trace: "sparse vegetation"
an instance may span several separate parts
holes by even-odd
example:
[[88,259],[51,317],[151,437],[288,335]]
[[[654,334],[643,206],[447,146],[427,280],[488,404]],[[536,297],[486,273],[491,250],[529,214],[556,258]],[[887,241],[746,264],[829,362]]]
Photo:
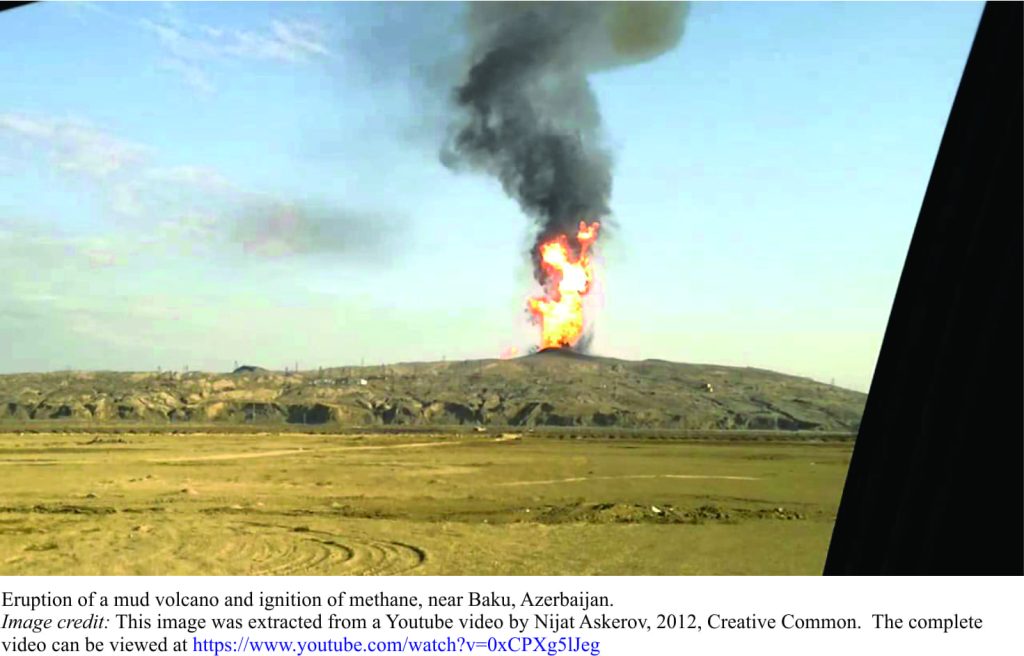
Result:
[[91,426],[107,424],[192,426],[203,425],[245,425],[276,429],[287,426],[318,426],[330,430],[358,427],[440,428],[450,426],[527,427],[574,427],[684,431],[719,430],[791,430],[856,433],[865,399],[863,394],[800,378],[757,369],[681,364],[655,360],[637,362],[546,352],[517,359],[399,364],[384,367],[338,368],[286,375],[249,366],[234,374],[73,372],[0,376],[0,426],[30,425],[42,422]]
[[651,438],[646,432],[620,430],[614,436],[593,431],[506,434],[424,433],[402,435],[252,432],[169,434],[138,427],[123,440],[108,441],[97,434],[31,432],[0,434],[0,466],[4,475],[4,494],[0,509],[0,574],[817,574],[821,570],[850,454],[849,439],[760,442],[734,430],[731,441],[705,442]]
[[651,361],[631,362],[560,352],[544,352],[513,360],[419,363],[283,374],[247,365],[230,374],[72,372],[0,376],[0,463],[6,482],[0,517],[0,574],[647,574],[818,573],[821,568],[865,395],[804,379],[760,370]]

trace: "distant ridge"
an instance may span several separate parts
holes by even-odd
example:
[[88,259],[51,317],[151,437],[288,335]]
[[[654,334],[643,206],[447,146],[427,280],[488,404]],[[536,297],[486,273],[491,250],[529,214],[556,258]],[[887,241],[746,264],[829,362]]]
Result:
[[551,349],[512,359],[403,363],[357,367],[334,367],[287,374],[245,364],[229,374],[160,372],[91,372],[0,375],[0,421],[70,420],[92,422],[209,422],[357,426],[447,426],[451,425],[620,427],[628,429],[795,430],[851,433],[857,430],[867,395],[795,376],[764,370],[716,365],[675,363],[658,360],[631,361],[584,354],[566,349]]

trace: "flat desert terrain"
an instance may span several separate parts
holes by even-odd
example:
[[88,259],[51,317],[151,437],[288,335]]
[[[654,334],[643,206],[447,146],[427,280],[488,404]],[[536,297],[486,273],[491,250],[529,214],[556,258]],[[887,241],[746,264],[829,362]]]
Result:
[[0,433],[0,574],[211,575],[229,574],[646,575],[709,574],[817,574],[821,572],[852,449],[852,440],[781,433],[767,441],[733,432],[726,439],[696,440],[638,431],[623,435],[556,433],[417,434],[281,432],[249,433],[91,432],[21,432]]

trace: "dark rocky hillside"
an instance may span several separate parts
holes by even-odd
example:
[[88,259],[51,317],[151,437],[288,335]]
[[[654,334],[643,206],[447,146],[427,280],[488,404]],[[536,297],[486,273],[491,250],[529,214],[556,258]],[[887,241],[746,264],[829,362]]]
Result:
[[302,424],[439,426],[457,424],[508,426],[606,426],[623,428],[801,430],[852,432],[857,429],[866,398],[864,394],[766,370],[676,363],[658,360],[630,361],[580,355],[572,352],[548,351],[515,359],[399,364],[380,367],[345,367],[286,374],[257,368],[235,373],[139,373],[79,372],[0,375],[0,423],[65,420],[91,422],[289,423]]

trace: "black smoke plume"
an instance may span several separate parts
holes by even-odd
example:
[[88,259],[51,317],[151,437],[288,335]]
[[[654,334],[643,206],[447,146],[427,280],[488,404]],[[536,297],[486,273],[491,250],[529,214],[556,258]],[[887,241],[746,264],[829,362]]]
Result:
[[683,3],[482,2],[471,4],[468,17],[469,59],[464,79],[453,93],[457,114],[441,159],[446,165],[483,171],[497,177],[504,189],[536,223],[537,233],[533,251],[535,276],[544,284],[536,246],[557,234],[575,235],[579,221],[603,220],[611,214],[612,158],[603,143],[600,112],[587,75],[595,71],[649,59],[673,47],[681,36],[686,7]]

